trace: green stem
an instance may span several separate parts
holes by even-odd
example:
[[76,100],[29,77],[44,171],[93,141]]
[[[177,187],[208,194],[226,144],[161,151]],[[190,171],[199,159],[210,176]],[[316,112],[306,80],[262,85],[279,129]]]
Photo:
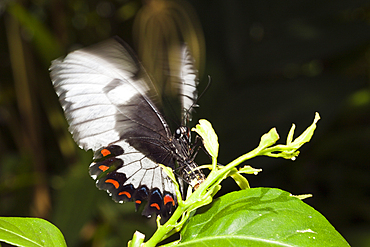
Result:
[[212,157],[212,169],[213,171],[217,170],[217,157]]
[[237,166],[243,162],[247,160],[251,159],[257,156],[261,155],[261,149],[258,147],[253,150],[241,156],[234,160],[224,167],[221,169],[227,171],[231,171],[232,169],[233,168]]
[[178,231],[177,230],[178,226],[184,224],[186,219],[182,220],[179,223],[178,221],[185,211],[192,211],[202,206],[211,202],[213,200],[207,200],[209,196],[209,192],[214,189],[226,175],[233,168],[245,161],[260,155],[261,148],[256,148],[248,153],[243,155],[231,162],[227,165],[218,170],[217,167],[217,158],[212,158],[212,170],[207,178],[191,196],[184,202],[179,204],[178,208],[175,211],[171,217],[164,225],[160,226],[150,239],[145,243],[145,247],[154,247],[158,243],[170,235]]
[[178,219],[181,217],[184,210],[180,205],[175,211],[169,220],[163,225],[159,227],[153,235],[144,245],[146,247],[152,247],[156,246],[156,244],[163,240],[168,233],[169,233],[176,227]]

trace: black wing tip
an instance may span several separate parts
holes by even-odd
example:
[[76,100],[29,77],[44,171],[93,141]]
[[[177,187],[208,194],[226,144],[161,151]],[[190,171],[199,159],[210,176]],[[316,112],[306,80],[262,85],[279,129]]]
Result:
[[133,184],[125,184],[128,179],[125,174],[116,171],[124,165],[122,160],[117,157],[125,152],[120,146],[114,145],[98,149],[94,155],[94,160],[89,169],[90,175],[97,181],[96,186],[101,190],[106,190],[110,195],[114,201],[120,203],[133,201],[136,205],[136,211],[143,205],[146,204],[141,214],[149,218],[152,214],[159,215],[164,219],[168,219],[177,205],[176,197],[171,192],[163,191],[157,188],[149,188],[145,185],[141,185],[136,189]]

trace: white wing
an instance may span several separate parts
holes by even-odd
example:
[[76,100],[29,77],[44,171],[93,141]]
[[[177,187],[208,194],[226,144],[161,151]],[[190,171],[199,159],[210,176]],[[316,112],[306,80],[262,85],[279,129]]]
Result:
[[198,97],[197,90],[197,86],[199,82],[198,79],[198,72],[195,68],[194,61],[187,46],[185,44],[182,48],[181,67],[180,77],[181,81],[178,86],[181,99],[182,107],[184,111],[193,110],[189,108],[194,107],[194,105]]
[[[155,193],[158,189],[163,196],[167,193],[171,193],[171,197],[175,200],[173,183],[158,165],[158,163],[174,167],[173,153],[168,146],[172,137],[168,126],[156,107],[152,102],[158,98],[153,85],[143,69],[130,52],[130,49],[114,39],[106,41],[93,46],[72,52],[63,59],[58,59],[52,62],[50,76],[70,126],[69,129],[78,145],[86,150],[92,149],[96,154],[100,154],[98,150],[111,144],[119,145],[124,151],[118,158],[123,164],[103,177],[98,177],[102,172],[99,161],[93,162],[90,167],[90,175],[97,180],[97,186],[108,191],[116,201],[120,202],[137,198],[144,199],[155,204],[149,202],[143,214],[148,215],[154,212],[161,213],[170,211],[168,207],[164,209],[165,201],[158,201],[162,198]],[[148,195],[144,196],[135,190],[139,188],[148,188]],[[126,190],[128,186],[134,186],[133,191]],[[130,191],[130,197],[125,196]]]
[[[136,118],[140,118],[137,112],[133,112],[129,113],[126,108],[126,115],[122,115],[119,108],[125,105],[132,105],[132,100],[137,99],[147,101],[147,108],[155,113],[158,112],[146,95],[155,95],[154,89],[151,85],[145,74],[140,75],[141,71],[141,67],[123,45],[114,39],[111,39],[93,46],[72,52],[66,58],[53,61],[50,69],[52,81],[70,126],[69,130],[73,135],[74,140],[82,148],[96,150],[120,139],[127,128],[132,125]],[[151,120],[156,122],[155,131],[165,136],[170,136],[162,118],[158,115]],[[126,121],[126,124],[117,124]]]

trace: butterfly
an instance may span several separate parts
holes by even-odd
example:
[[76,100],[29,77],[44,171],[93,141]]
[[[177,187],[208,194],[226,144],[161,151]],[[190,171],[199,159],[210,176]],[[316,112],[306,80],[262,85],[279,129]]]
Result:
[[185,126],[197,99],[197,72],[194,66],[194,62],[187,47],[183,45],[178,52],[179,60],[178,67],[177,82],[172,85],[176,90],[181,103],[182,113],[182,124],[172,134],[170,128],[161,111],[162,103],[161,92],[157,90],[149,76],[129,46],[119,38],[115,37],[97,44],[71,52],[66,57],[53,60],[50,69],[50,76],[69,125],[69,129],[76,143],[85,150],[93,150],[94,154],[93,160],[88,171],[99,189],[105,190],[112,196],[113,200],[120,203],[131,201],[136,202],[136,211],[142,204],[146,204],[141,214],[149,217],[154,213],[163,217],[168,217],[177,205],[174,183],[158,164],[162,164],[175,170],[181,186],[183,181],[195,188],[202,183],[205,177],[194,161],[196,153],[192,146],[189,128]]

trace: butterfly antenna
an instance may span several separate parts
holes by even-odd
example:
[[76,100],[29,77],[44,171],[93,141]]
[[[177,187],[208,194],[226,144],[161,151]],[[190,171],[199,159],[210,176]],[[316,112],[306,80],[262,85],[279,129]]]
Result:
[[208,75],[208,82],[205,89],[204,89],[200,95],[195,103],[202,97],[209,88],[211,84],[211,77],[212,76]]

